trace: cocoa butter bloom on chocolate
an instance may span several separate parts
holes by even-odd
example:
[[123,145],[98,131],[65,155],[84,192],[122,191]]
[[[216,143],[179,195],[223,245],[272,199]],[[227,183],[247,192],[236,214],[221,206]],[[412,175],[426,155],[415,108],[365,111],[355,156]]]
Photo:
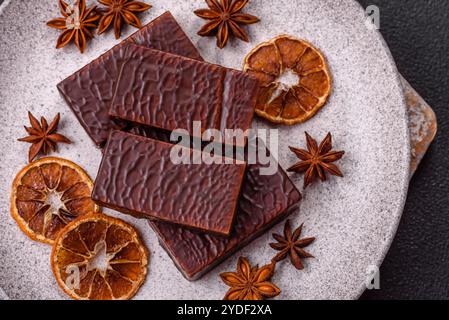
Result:
[[289,147],[290,149],[301,161],[291,167],[286,171],[300,173],[305,172],[304,183],[304,189],[320,177],[321,181],[327,181],[326,173],[343,178],[343,175],[339,168],[333,163],[341,159],[345,153],[344,151],[332,151],[332,136],[330,132],[322,142],[318,145],[316,140],[311,137],[307,132],[305,132],[307,143],[307,150],[297,148],[293,147]]
[[270,282],[275,270],[275,262],[260,268],[258,266],[252,267],[251,266],[247,258],[240,257],[237,264],[237,268],[236,272],[229,272],[221,273],[220,276],[223,282],[227,285],[231,287],[225,295],[224,300],[263,300],[267,298],[272,298],[280,294],[281,290],[277,286]]
[[314,257],[303,248],[308,246],[315,241],[315,237],[311,237],[300,239],[303,227],[302,223],[293,233],[291,227],[290,220],[287,220],[284,227],[284,235],[282,236],[276,233],[273,234],[273,238],[278,242],[276,243],[270,243],[271,247],[279,252],[273,259],[274,262],[278,262],[284,260],[289,256],[292,264],[294,265],[296,269],[300,270],[305,269],[301,259],[310,258]]
[[201,9],[194,11],[196,15],[208,21],[197,34],[201,36],[217,36],[217,46],[220,48],[224,48],[227,44],[230,36],[232,35],[246,42],[249,42],[249,37],[243,26],[256,23],[260,21],[259,18],[249,14],[241,12],[250,0],[205,0],[209,8],[210,9]]
[[119,39],[121,35],[122,27],[125,23],[129,25],[133,26],[139,29],[142,28],[140,20],[135,14],[149,10],[152,6],[148,4],[143,2],[138,1],[122,0],[99,0],[97,1],[106,7],[99,9],[104,14],[100,21],[98,33],[101,34],[108,30],[111,25],[113,25],[116,39]]
[[59,0],[58,3],[62,17],[51,20],[47,22],[47,26],[63,31],[57,41],[56,49],[64,48],[68,44],[73,41],[82,54],[85,50],[87,41],[93,38],[93,34],[91,30],[97,27],[96,22],[100,19],[100,15],[97,13],[95,5],[86,9],[86,0],[76,0],[74,6],[69,6],[69,4],[62,0]]

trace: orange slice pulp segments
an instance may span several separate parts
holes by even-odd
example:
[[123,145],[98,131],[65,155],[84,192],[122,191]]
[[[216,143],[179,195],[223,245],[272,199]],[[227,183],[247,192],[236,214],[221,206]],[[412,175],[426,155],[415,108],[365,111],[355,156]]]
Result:
[[[257,78],[262,82],[256,107],[256,114],[272,122],[281,124],[292,125],[304,122],[313,117],[326,103],[331,91],[331,76],[325,59],[321,52],[309,43],[286,35],[282,35],[259,45],[246,56],[243,69]],[[283,78],[289,79],[284,83]]]
[[58,284],[70,297],[79,300],[126,300],[134,296],[144,281],[147,273],[148,256],[147,251],[135,229],[124,221],[101,214],[90,214],[77,219],[66,226],[59,234],[54,244],[51,259],[52,269]]
[[101,210],[90,198],[93,185],[92,181],[85,171],[73,162],[63,159],[52,157],[47,157],[33,162],[22,169],[17,175],[13,182],[11,198],[11,214],[23,232],[32,239],[46,243],[52,244],[60,230],[76,218],[85,214]]

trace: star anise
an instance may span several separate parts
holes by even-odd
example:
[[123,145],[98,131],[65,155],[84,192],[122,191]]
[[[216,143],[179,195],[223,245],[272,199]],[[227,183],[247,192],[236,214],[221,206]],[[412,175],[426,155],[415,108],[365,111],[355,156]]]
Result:
[[46,154],[51,150],[56,151],[57,143],[65,143],[69,144],[72,142],[67,138],[60,134],[56,133],[60,119],[60,115],[59,112],[49,125],[45,118],[41,116],[41,124],[29,111],[28,113],[31,127],[25,127],[25,129],[29,135],[29,136],[19,139],[17,141],[27,142],[32,144],[29,150],[29,162],[32,162],[33,160],[39,153]]
[[226,284],[231,287],[225,295],[224,300],[262,300],[266,298],[272,298],[280,294],[280,289],[269,281],[273,276],[275,268],[275,262],[260,268],[251,266],[247,258],[240,257],[237,264],[237,272],[227,272],[220,274],[222,281]]
[[284,236],[274,233],[273,236],[277,243],[270,243],[270,245],[274,250],[280,251],[273,259],[274,262],[278,262],[285,259],[289,255],[292,263],[296,269],[301,270],[305,268],[300,258],[314,258],[310,253],[306,252],[303,248],[311,244],[316,238],[312,237],[301,239],[300,238],[303,226],[303,224],[299,227],[292,233],[291,225],[289,220],[287,220],[284,227]]
[[138,1],[122,0],[97,0],[102,4],[107,7],[104,11],[104,14],[100,21],[98,33],[101,34],[105,32],[113,23],[116,38],[120,39],[122,26],[124,22],[139,29],[143,27],[139,19],[136,15],[136,13],[143,12],[149,10],[152,6],[142,2]]
[[326,181],[326,173],[337,176],[343,177],[342,173],[336,165],[332,163],[342,158],[345,153],[344,151],[332,151],[332,135],[329,133],[319,146],[316,141],[306,132],[307,147],[308,151],[306,150],[290,147],[290,150],[295,153],[298,158],[302,160],[288,169],[287,171],[300,173],[305,171],[304,184],[304,189],[319,177],[322,181]]
[[253,24],[259,22],[258,18],[249,14],[241,13],[242,9],[245,7],[249,0],[205,0],[210,9],[201,9],[194,11],[195,14],[203,19],[210,20],[197,34],[201,36],[211,36],[216,35],[217,39],[217,46],[220,48],[224,48],[228,42],[230,33],[231,33],[236,37],[246,42],[249,41],[248,35],[241,25]]
[[74,6],[72,7],[62,0],[59,0],[59,5],[60,11],[63,17],[58,18],[48,21],[47,24],[50,27],[55,28],[60,30],[64,30],[57,40],[56,48],[58,49],[64,47],[73,40],[75,44],[79,49],[82,54],[86,47],[87,41],[94,37],[90,29],[97,28],[95,22],[100,19],[100,15],[97,13],[95,5],[89,8],[86,8],[86,0],[77,0]]

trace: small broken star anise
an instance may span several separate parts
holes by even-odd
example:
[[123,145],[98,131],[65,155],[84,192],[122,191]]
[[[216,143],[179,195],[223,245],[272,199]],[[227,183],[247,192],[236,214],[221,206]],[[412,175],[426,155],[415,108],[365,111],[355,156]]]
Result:
[[322,181],[326,181],[326,173],[337,176],[343,177],[342,173],[336,165],[332,163],[342,158],[345,153],[344,151],[332,151],[332,135],[329,133],[319,146],[316,141],[306,132],[307,147],[308,151],[306,150],[290,147],[290,149],[301,161],[289,168],[287,171],[300,173],[305,171],[304,184],[304,189],[319,177]]
[[86,9],[86,0],[77,0],[74,6],[72,7],[62,0],[58,0],[60,11],[63,17],[58,18],[48,21],[47,24],[50,27],[61,30],[64,30],[58,38],[56,48],[59,49],[65,46],[73,40],[76,45],[82,54],[85,50],[87,41],[94,37],[90,29],[97,28],[95,22],[99,20],[100,16],[97,12],[95,6]]
[[275,262],[260,268],[251,266],[247,258],[240,257],[237,264],[237,272],[227,272],[220,274],[222,281],[227,285],[231,287],[225,295],[224,300],[262,300],[268,298],[272,298],[280,294],[280,289],[275,285],[269,281],[273,276],[275,268]]
[[108,8],[103,10],[104,14],[100,21],[98,33],[101,34],[108,30],[111,25],[115,26],[114,27],[115,35],[116,39],[119,39],[121,35],[122,25],[125,23],[140,29],[142,26],[140,21],[136,14],[137,13],[146,11],[150,9],[151,5],[139,1],[121,0],[97,0],[102,4]]
[[25,127],[25,129],[29,135],[29,136],[19,139],[18,141],[31,143],[32,144],[29,150],[29,162],[32,162],[37,155],[40,153],[47,155],[50,150],[56,151],[57,143],[65,143],[69,144],[72,142],[67,138],[60,134],[56,133],[60,119],[60,115],[59,112],[49,125],[45,118],[41,116],[41,124],[29,111],[28,113],[31,127]]
[[290,222],[291,221],[287,220],[284,227],[284,236],[274,233],[273,238],[279,242],[275,243],[270,243],[270,245],[274,250],[280,251],[273,259],[274,262],[278,262],[283,260],[289,255],[292,263],[296,269],[301,270],[305,268],[300,258],[314,258],[310,253],[306,252],[303,248],[311,244],[316,238],[312,237],[301,239],[300,238],[303,226],[303,224],[299,227],[293,232],[291,228]]
[[216,35],[217,39],[217,46],[220,48],[224,48],[228,42],[231,33],[236,37],[246,42],[249,41],[248,35],[241,25],[253,24],[260,21],[256,16],[240,12],[245,7],[249,0],[205,0],[209,8],[210,9],[201,9],[194,11],[195,14],[203,19],[210,20],[197,34],[201,36],[211,36]]

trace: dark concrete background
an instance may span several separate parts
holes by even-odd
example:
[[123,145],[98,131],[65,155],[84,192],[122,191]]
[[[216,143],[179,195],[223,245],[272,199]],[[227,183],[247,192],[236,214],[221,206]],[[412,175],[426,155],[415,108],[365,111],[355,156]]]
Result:
[[380,8],[381,20],[381,32],[389,45],[401,73],[435,110],[439,124],[439,132],[434,143],[411,182],[407,203],[396,237],[380,271],[381,289],[365,292],[361,299],[449,299],[449,172],[447,166],[449,161],[449,0],[358,0],[364,7],[373,4]]

